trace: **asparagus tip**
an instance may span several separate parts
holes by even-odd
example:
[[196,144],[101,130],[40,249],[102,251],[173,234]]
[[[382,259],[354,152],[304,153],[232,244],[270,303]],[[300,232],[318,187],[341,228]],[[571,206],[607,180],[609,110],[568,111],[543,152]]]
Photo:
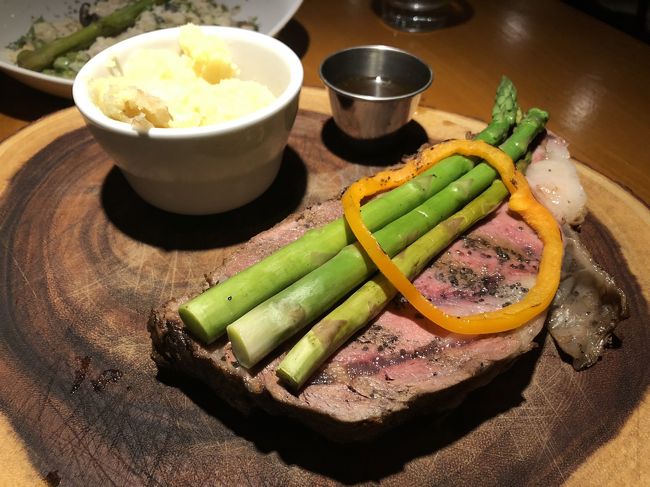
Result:
[[533,107],[528,112],[529,115],[537,116],[545,121],[548,121],[549,117],[549,113],[548,112],[544,110],[539,108]]
[[495,102],[492,112],[492,118],[496,120],[501,120],[510,124],[514,124],[518,122],[521,116],[521,111],[517,99],[517,91],[512,81],[507,76],[503,75],[498,86],[496,91]]

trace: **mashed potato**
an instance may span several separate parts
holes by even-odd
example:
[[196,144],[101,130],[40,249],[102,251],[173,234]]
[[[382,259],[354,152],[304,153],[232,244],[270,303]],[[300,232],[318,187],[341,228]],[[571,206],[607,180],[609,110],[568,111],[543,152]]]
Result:
[[173,128],[206,126],[238,118],[269,105],[275,99],[269,89],[257,82],[238,79],[239,71],[225,42],[219,38],[203,34],[199,27],[190,24],[181,27],[179,41],[181,53],[165,49],[141,49],[131,54],[123,64],[115,64],[109,68],[116,75],[92,80],[89,84],[91,98],[104,113],[113,119],[130,123],[141,130],[153,127]]

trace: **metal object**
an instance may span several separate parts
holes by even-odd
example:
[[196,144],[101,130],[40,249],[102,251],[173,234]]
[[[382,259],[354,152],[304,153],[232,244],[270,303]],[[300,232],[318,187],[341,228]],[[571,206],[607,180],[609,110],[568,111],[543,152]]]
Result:
[[459,5],[455,5],[453,1],[449,0],[382,0],[380,6],[380,14],[383,20],[389,25],[399,30],[410,32],[423,32],[437,29],[448,26],[455,23],[455,19],[458,15],[458,9]]
[[432,69],[416,56],[395,48],[379,45],[355,47],[336,52],[324,60],[320,67],[320,76],[327,88],[334,121],[343,132],[352,137],[360,139],[373,139],[393,133],[410,121],[417,106],[422,92],[429,87],[433,79]]

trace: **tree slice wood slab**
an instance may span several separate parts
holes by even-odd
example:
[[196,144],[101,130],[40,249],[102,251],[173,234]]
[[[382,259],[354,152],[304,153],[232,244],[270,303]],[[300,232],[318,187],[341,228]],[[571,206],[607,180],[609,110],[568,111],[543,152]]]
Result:
[[210,217],[180,217],[156,210],[138,199],[107,155],[95,143],[74,108],[40,120],[0,145],[0,456],[1,485],[334,485],[338,484],[431,485],[603,485],[611,483],[637,485],[650,483],[650,407],[648,396],[650,334],[648,325],[650,213],[647,207],[611,181],[581,164],[579,171],[590,198],[590,215],[581,233],[597,259],[615,277],[630,298],[631,317],[618,327],[619,344],[591,369],[576,373],[546,336],[540,337],[540,347],[444,417],[422,417],[363,447],[331,445],[295,422],[259,414],[245,419],[195,382],[159,374],[150,358],[150,342],[145,325],[150,308],[175,295],[196,290],[204,273],[219,265],[231,248],[308,204],[338,195],[352,181],[415,151],[426,140],[438,141],[481,129],[483,123],[465,117],[424,108],[398,136],[374,145],[351,145],[333,126],[322,90],[306,88],[303,93],[300,112],[277,181],[260,199],[238,210]]

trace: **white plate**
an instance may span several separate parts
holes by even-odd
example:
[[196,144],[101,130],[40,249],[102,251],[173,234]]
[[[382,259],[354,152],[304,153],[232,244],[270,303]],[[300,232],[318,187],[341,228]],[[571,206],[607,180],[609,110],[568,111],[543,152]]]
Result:
[[[4,47],[16,40],[28,31],[34,19],[40,16],[47,20],[52,20],[70,15],[70,11],[76,12],[80,3],[73,0],[40,0],[36,1],[14,0],[3,0],[0,4],[0,69],[16,79],[38,90],[58,96],[71,98],[72,80],[44,74],[18,67],[7,59]],[[243,20],[256,16],[260,32],[270,35],[275,35],[292,17],[301,4],[303,0],[219,0],[219,3],[230,7],[239,6],[240,11],[236,18]]]

